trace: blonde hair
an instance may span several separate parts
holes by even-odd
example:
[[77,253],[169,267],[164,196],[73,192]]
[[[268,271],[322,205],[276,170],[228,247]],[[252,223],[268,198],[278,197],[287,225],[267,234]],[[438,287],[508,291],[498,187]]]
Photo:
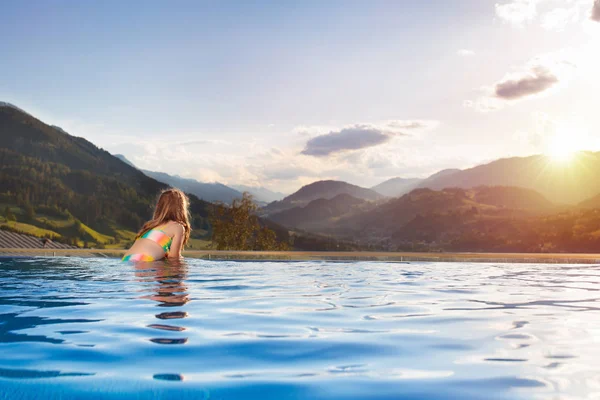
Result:
[[152,219],[144,224],[138,233],[136,239],[149,230],[165,224],[171,221],[179,223],[184,227],[184,236],[183,245],[187,244],[191,231],[191,227],[189,219],[189,199],[181,190],[170,188],[162,191],[158,199]]

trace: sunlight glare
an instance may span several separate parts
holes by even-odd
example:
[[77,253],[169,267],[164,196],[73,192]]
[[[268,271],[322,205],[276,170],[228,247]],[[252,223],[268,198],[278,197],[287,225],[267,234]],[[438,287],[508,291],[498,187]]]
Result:
[[570,123],[559,124],[547,144],[546,154],[555,162],[564,163],[571,161],[576,153],[587,148],[590,145],[587,143],[587,135],[584,128],[576,124]]

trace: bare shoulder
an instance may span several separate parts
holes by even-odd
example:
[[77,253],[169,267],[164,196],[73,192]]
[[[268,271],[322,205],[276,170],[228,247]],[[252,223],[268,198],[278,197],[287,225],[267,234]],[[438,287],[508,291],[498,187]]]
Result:
[[166,224],[165,230],[170,234],[174,235],[183,233],[185,229],[183,225],[183,224],[180,223],[175,221],[171,221]]

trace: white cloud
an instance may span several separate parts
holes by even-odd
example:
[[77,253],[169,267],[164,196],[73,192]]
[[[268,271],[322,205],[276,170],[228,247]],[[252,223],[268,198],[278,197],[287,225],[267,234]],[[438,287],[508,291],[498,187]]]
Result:
[[579,18],[579,11],[577,7],[565,8],[560,7],[552,10],[544,14],[541,18],[541,25],[544,29],[554,31],[564,31],[569,23],[576,22]]
[[495,7],[496,15],[501,19],[507,22],[517,25],[532,21],[537,15],[537,9],[538,3],[545,0],[514,0],[503,4],[496,4]]
[[467,49],[461,49],[457,51],[457,54],[461,56],[465,56],[466,57],[475,55],[475,53],[473,50]]
[[[517,26],[523,26],[530,23],[535,23],[547,30],[558,31],[563,31],[570,23],[579,23],[590,16],[590,6],[594,1],[591,19],[593,20],[596,5],[600,0],[513,0],[508,2],[500,4],[496,4],[496,15],[504,21]],[[600,19],[600,5],[598,13]]]

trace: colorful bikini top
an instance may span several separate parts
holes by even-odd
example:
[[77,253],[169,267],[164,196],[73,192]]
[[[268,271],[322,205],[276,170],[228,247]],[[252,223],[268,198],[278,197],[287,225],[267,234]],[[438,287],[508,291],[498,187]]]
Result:
[[168,253],[170,249],[172,241],[172,238],[163,231],[157,227],[158,228],[153,228],[147,231],[139,237],[141,238],[148,239],[153,241],[160,245],[163,249],[165,253]]

